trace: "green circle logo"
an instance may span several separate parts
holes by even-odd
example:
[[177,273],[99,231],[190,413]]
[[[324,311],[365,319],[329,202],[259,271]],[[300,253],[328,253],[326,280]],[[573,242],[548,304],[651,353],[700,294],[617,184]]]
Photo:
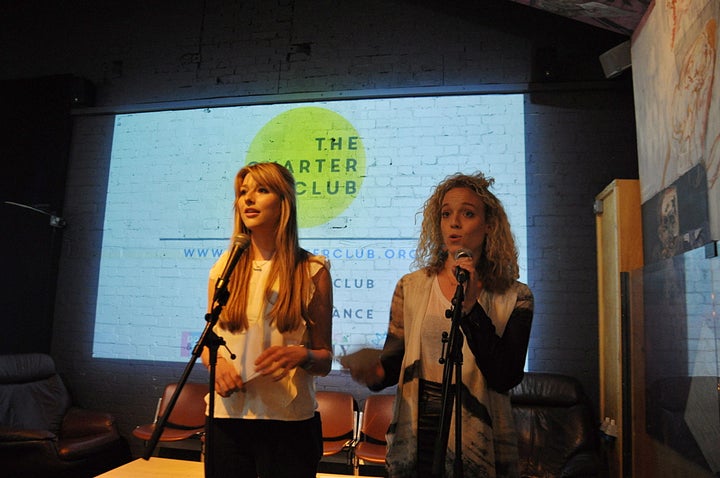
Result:
[[250,145],[246,160],[247,164],[259,162],[276,162],[288,168],[295,176],[298,199],[298,227],[307,228],[323,224],[345,211],[356,197],[365,177],[366,163],[364,148],[359,134],[349,121],[335,112],[319,107],[300,107],[281,113],[268,122],[258,133]]

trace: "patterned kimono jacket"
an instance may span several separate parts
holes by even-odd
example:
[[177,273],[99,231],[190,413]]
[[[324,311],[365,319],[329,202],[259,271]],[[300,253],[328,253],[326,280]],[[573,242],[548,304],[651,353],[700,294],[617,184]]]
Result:
[[[468,477],[518,477],[517,439],[507,391],[522,380],[532,319],[533,299],[531,291],[524,283],[516,282],[509,290],[502,294],[496,294],[483,290],[471,312],[460,320],[460,327],[465,338],[462,352],[464,359],[462,370],[462,455],[464,475]],[[418,476],[417,463],[417,439],[420,360],[437,360],[437,357],[420,357],[421,330],[435,275],[428,276],[424,269],[406,275],[398,282],[393,296],[388,334],[381,358],[386,374],[385,382],[372,390],[377,390],[398,383],[394,414],[388,434],[387,470],[390,478],[413,478]],[[455,452],[455,414],[453,410],[446,456],[445,477],[452,477]],[[430,475],[424,471],[419,476]]]

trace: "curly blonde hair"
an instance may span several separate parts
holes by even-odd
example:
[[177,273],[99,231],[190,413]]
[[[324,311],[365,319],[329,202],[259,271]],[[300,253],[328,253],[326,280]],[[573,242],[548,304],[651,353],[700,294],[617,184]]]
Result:
[[424,204],[422,226],[415,258],[413,264],[419,268],[424,268],[429,275],[439,273],[443,268],[448,255],[442,236],[441,227],[441,209],[446,192],[456,188],[466,188],[476,193],[485,207],[485,220],[488,227],[488,232],[485,238],[482,255],[476,262],[476,268],[484,288],[492,292],[505,292],[519,277],[518,255],[515,242],[505,210],[501,202],[489,189],[494,184],[494,180],[478,172],[471,175],[457,173],[447,177],[436,187],[433,193]]

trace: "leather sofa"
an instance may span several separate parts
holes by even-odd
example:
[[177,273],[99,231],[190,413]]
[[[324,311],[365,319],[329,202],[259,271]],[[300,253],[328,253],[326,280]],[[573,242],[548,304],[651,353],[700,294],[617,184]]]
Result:
[[527,372],[522,382],[510,391],[511,404],[518,435],[520,462],[520,476],[524,478],[577,477],[600,477],[605,475],[601,457],[597,422],[592,406],[579,381],[572,377],[558,374],[535,372]]
[[108,413],[84,409],[75,405],[61,378],[56,371],[53,359],[47,354],[15,354],[0,356],[0,475],[12,477],[68,477],[79,478],[95,476],[130,461],[130,453],[127,441],[119,434],[114,417]]

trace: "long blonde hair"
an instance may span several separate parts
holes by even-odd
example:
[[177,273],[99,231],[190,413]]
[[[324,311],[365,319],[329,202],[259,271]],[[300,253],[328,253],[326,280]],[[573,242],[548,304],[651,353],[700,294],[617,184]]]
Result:
[[[269,319],[276,322],[277,328],[282,332],[296,330],[305,320],[309,325],[310,321],[306,308],[306,299],[310,294],[308,252],[300,248],[298,236],[297,203],[294,178],[288,169],[276,163],[267,162],[251,164],[240,169],[235,178],[234,225],[233,237],[238,234],[253,234],[242,221],[239,195],[244,180],[250,173],[257,183],[263,185],[280,197],[281,207],[275,242],[275,250],[264,293],[264,305],[270,299],[274,283],[279,283],[278,297],[269,314]],[[252,258],[246,253],[241,256],[235,269],[232,274],[228,289],[230,293],[227,304],[220,317],[220,327],[232,331],[246,330],[248,326],[247,309],[249,300],[248,288],[243,285],[249,284],[252,269]]]
[[486,177],[479,172],[472,175],[458,173],[447,177],[438,186],[424,204],[423,213],[422,228],[413,264],[420,268],[425,268],[428,274],[439,273],[448,257],[448,253],[443,242],[441,227],[441,213],[442,203],[446,193],[454,188],[466,188],[476,193],[485,207],[485,220],[488,227],[488,232],[485,238],[482,255],[476,262],[476,269],[485,288],[492,292],[505,292],[519,276],[518,255],[508,219],[501,201],[489,190],[495,179]]

